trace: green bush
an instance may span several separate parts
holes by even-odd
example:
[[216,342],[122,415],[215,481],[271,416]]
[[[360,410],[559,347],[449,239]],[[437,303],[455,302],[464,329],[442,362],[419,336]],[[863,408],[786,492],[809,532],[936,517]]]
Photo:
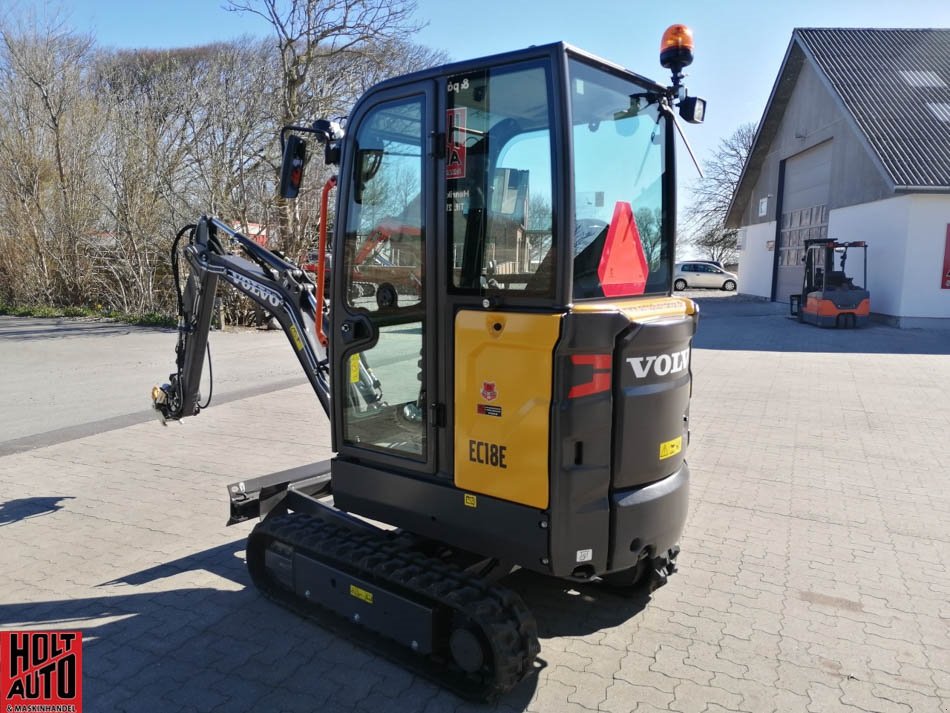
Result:
[[173,327],[177,326],[177,320],[171,315],[151,312],[140,315],[135,315],[108,310],[74,306],[64,307],[54,307],[46,305],[32,306],[19,306],[0,303],[0,315],[5,315],[23,317],[52,318],[65,317],[69,318],[86,317],[110,319],[138,326]]

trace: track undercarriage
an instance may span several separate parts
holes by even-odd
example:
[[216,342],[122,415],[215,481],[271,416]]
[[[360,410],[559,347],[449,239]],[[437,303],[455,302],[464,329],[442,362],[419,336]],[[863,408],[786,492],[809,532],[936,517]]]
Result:
[[[542,668],[536,620],[519,595],[497,582],[513,567],[395,529],[384,529],[334,508],[328,497],[331,493],[329,463],[324,462],[230,485],[231,525],[264,516],[249,535],[246,553],[248,570],[255,586],[268,598],[442,686],[469,700],[490,702]],[[616,594],[641,596],[663,586],[676,568],[677,548],[641,560],[637,567],[600,578],[602,586]]]
[[263,594],[287,607],[353,637],[372,647],[375,651],[471,700],[491,700],[506,692],[534,670],[539,647],[535,619],[517,594],[495,583],[413,548],[410,540],[392,532],[370,528],[342,526],[309,513],[275,514],[259,523],[248,538],[247,561],[252,580]]

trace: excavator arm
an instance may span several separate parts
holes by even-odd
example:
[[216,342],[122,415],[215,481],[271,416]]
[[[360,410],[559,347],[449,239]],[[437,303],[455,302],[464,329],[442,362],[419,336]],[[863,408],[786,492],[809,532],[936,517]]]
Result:
[[[313,389],[328,415],[330,407],[329,373],[327,349],[316,336],[316,319],[327,320],[328,304],[318,304],[315,285],[299,266],[266,249],[217,219],[203,216],[188,232],[188,244],[179,252],[179,242],[186,231],[179,233],[172,250],[172,264],[179,296],[178,342],[176,348],[176,370],[169,376],[169,382],[152,390],[153,405],[163,422],[195,415],[201,410],[199,389],[218,284],[223,281],[257,303],[274,316],[285,333]],[[366,372],[365,383],[355,384],[373,401],[381,397],[368,369],[360,369]],[[182,253],[191,269],[184,288],[180,287],[179,257]],[[239,249],[246,257],[234,253]]]

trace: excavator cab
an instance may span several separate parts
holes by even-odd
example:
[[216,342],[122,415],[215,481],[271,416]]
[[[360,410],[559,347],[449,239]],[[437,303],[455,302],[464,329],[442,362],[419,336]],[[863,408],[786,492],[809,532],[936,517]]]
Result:
[[[335,501],[342,509],[401,525],[425,537],[514,559],[519,565],[559,575],[584,578],[637,567],[642,560],[669,556],[682,526],[687,478],[683,456],[688,435],[689,346],[697,315],[693,302],[670,296],[674,241],[673,111],[667,89],[559,43],[420,73],[374,87],[354,108],[343,137],[327,143],[339,163],[334,265],[328,335],[333,433]],[[367,376],[380,395],[367,399],[353,386]],[[377,254],[384,244],[386,266],[367,270],[366,255]],[[644,532],[641,510],[654,511],[655,532]],[[655,504],[643,487],[649,485],[665,493]]]
[[[303,479],[280,474],[231,485],[232,522],[263,516],[248,541],[248,565],[255,583],[274,598],[343,616],[411,650],[415,667],[469,697],[490,699],[532,671],[538,648],[534,620],[518,597],[493,580],[517,567],[576,581],[605,581],[616,587],[660,586],[672,572],[687,511],[691,344],[699,309],[690,299],[673,296],[676,107],[687,122],[701,122],[706,104],[681,87],[682,70],[692,59],[692,37],[684,26],[673,26],[661,45],[663,64],[673,70],[673,86],[666,87],[565,44],[554,44],[423,71],[384,82],[368,91],[353,108],[344,131],[325,121],[284,129],[283,196],[298,195],[307,162],[305,134],[315,135],[336,175],[324,186],[324,207],[337,187],[333,234],[321,235],[315,286],[306,272],[274,257],[214,219],[202,218],[183,252],[193,269],[184,301],[178,372],[152,396],[165,419],[194,414],[202,353],[189,345],[202,331],[204,306],[222,277],[252,298],[269,301],[331,420],[334,458]],[[240,262],[227,251],[229,240],[248,256]]]

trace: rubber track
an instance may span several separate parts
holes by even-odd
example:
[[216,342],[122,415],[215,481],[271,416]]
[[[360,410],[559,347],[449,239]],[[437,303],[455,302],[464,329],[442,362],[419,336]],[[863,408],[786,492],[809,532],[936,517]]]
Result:
[[[411,549],[384,535],[341,528],[304,513],[289,513],[269,518],[259,523],[248,537],[247,562],[252,580],[263,594],[289,608],[351,638],[355,638],[379,653],[470,700],[491,701],[508,691],[535,670],[535,660],[540,650],[535,619],[517,594],[498,585],[487,582],[454,566]],[[409,595],[414,600],[441,608],[471,621],[486,636],[491,652],[491,663],[475,674],[468,674],[454,665],[448,652],[447,635],[435,642],[434,653],[428,657],[415,653],[394,641],[350,622],[341,615],[299,597],[270,577],[264,564],[264,554],[273,541],[287,544],[296,551],[369,581],[383,589]]]

